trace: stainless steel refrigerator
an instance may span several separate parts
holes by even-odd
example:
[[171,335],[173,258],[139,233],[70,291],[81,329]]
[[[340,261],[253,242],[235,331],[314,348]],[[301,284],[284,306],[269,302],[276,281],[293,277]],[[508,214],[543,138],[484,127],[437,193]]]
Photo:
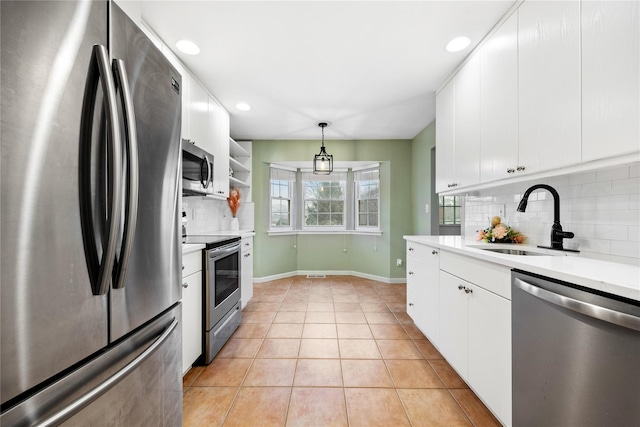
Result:
[[181,238],[178,221],[181,111],[180,76],[153,44],[119,8],[109,1],[0,1],[1,164],[1,220],[0,369],[1,425],[170,426],[181,425],[182,411],[180,308]]

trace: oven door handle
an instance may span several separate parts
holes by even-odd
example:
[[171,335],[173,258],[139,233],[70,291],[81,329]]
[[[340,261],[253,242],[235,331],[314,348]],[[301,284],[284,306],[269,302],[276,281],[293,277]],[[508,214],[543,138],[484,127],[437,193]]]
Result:
[[624,313],[582,301],[552,292],[526,282],[518,278],[514,278],[514,284],[521,290],[533,296],[553,304],[564,308],[593,318],[624,327],[640,331],[640,318]]
[[225,246],[218,248],[216,248],[209,250],[209,259],[214,260],[220,259],[225,257],[234,253],[239,253],[240,246],[238,243],[233,245]]

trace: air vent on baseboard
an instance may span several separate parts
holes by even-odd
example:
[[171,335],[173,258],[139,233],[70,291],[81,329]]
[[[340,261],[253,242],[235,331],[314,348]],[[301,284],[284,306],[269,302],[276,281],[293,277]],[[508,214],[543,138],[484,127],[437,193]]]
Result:
[[306,278],[326,278],[326,275],[310,274],[311,275],[307,275]]

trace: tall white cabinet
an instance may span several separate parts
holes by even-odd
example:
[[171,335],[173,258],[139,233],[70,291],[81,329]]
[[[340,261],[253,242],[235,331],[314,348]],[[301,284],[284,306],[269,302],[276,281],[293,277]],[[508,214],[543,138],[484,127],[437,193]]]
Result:
[[640,3],[636,1],[603,1],[583,1],[581,12],[582,44],[582,122],[583,129],[582,140],[582,158],[584,162],[632,152],[640,150]]
[[482,117],[480,123],[480,148],[482,159],[480,163],[481,169],[481,182],[489,182],[505,178],[525,167],[525,162],[519,162],[518,117],[518,56],[517,52],[518,30],[517,14],[513,14],[486,42],[480,50],[480,109]]
[[543,2],[535,1],[525,1],[518,10],[519,146],[521,158],[526,159],[527,170],[531,173],[581,162],[581,113],[580,98],[581,94],[580,71],[580,2],[574,1]]

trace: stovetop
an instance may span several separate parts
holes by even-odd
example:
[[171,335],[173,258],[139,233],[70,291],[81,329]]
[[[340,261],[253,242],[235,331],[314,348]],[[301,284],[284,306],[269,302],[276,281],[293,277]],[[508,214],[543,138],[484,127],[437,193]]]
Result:
[[188,235],[182,237],[182,243],[189,244],[206,244],[206,249],[210,249],[240,240],[240,236],[220,235]]

